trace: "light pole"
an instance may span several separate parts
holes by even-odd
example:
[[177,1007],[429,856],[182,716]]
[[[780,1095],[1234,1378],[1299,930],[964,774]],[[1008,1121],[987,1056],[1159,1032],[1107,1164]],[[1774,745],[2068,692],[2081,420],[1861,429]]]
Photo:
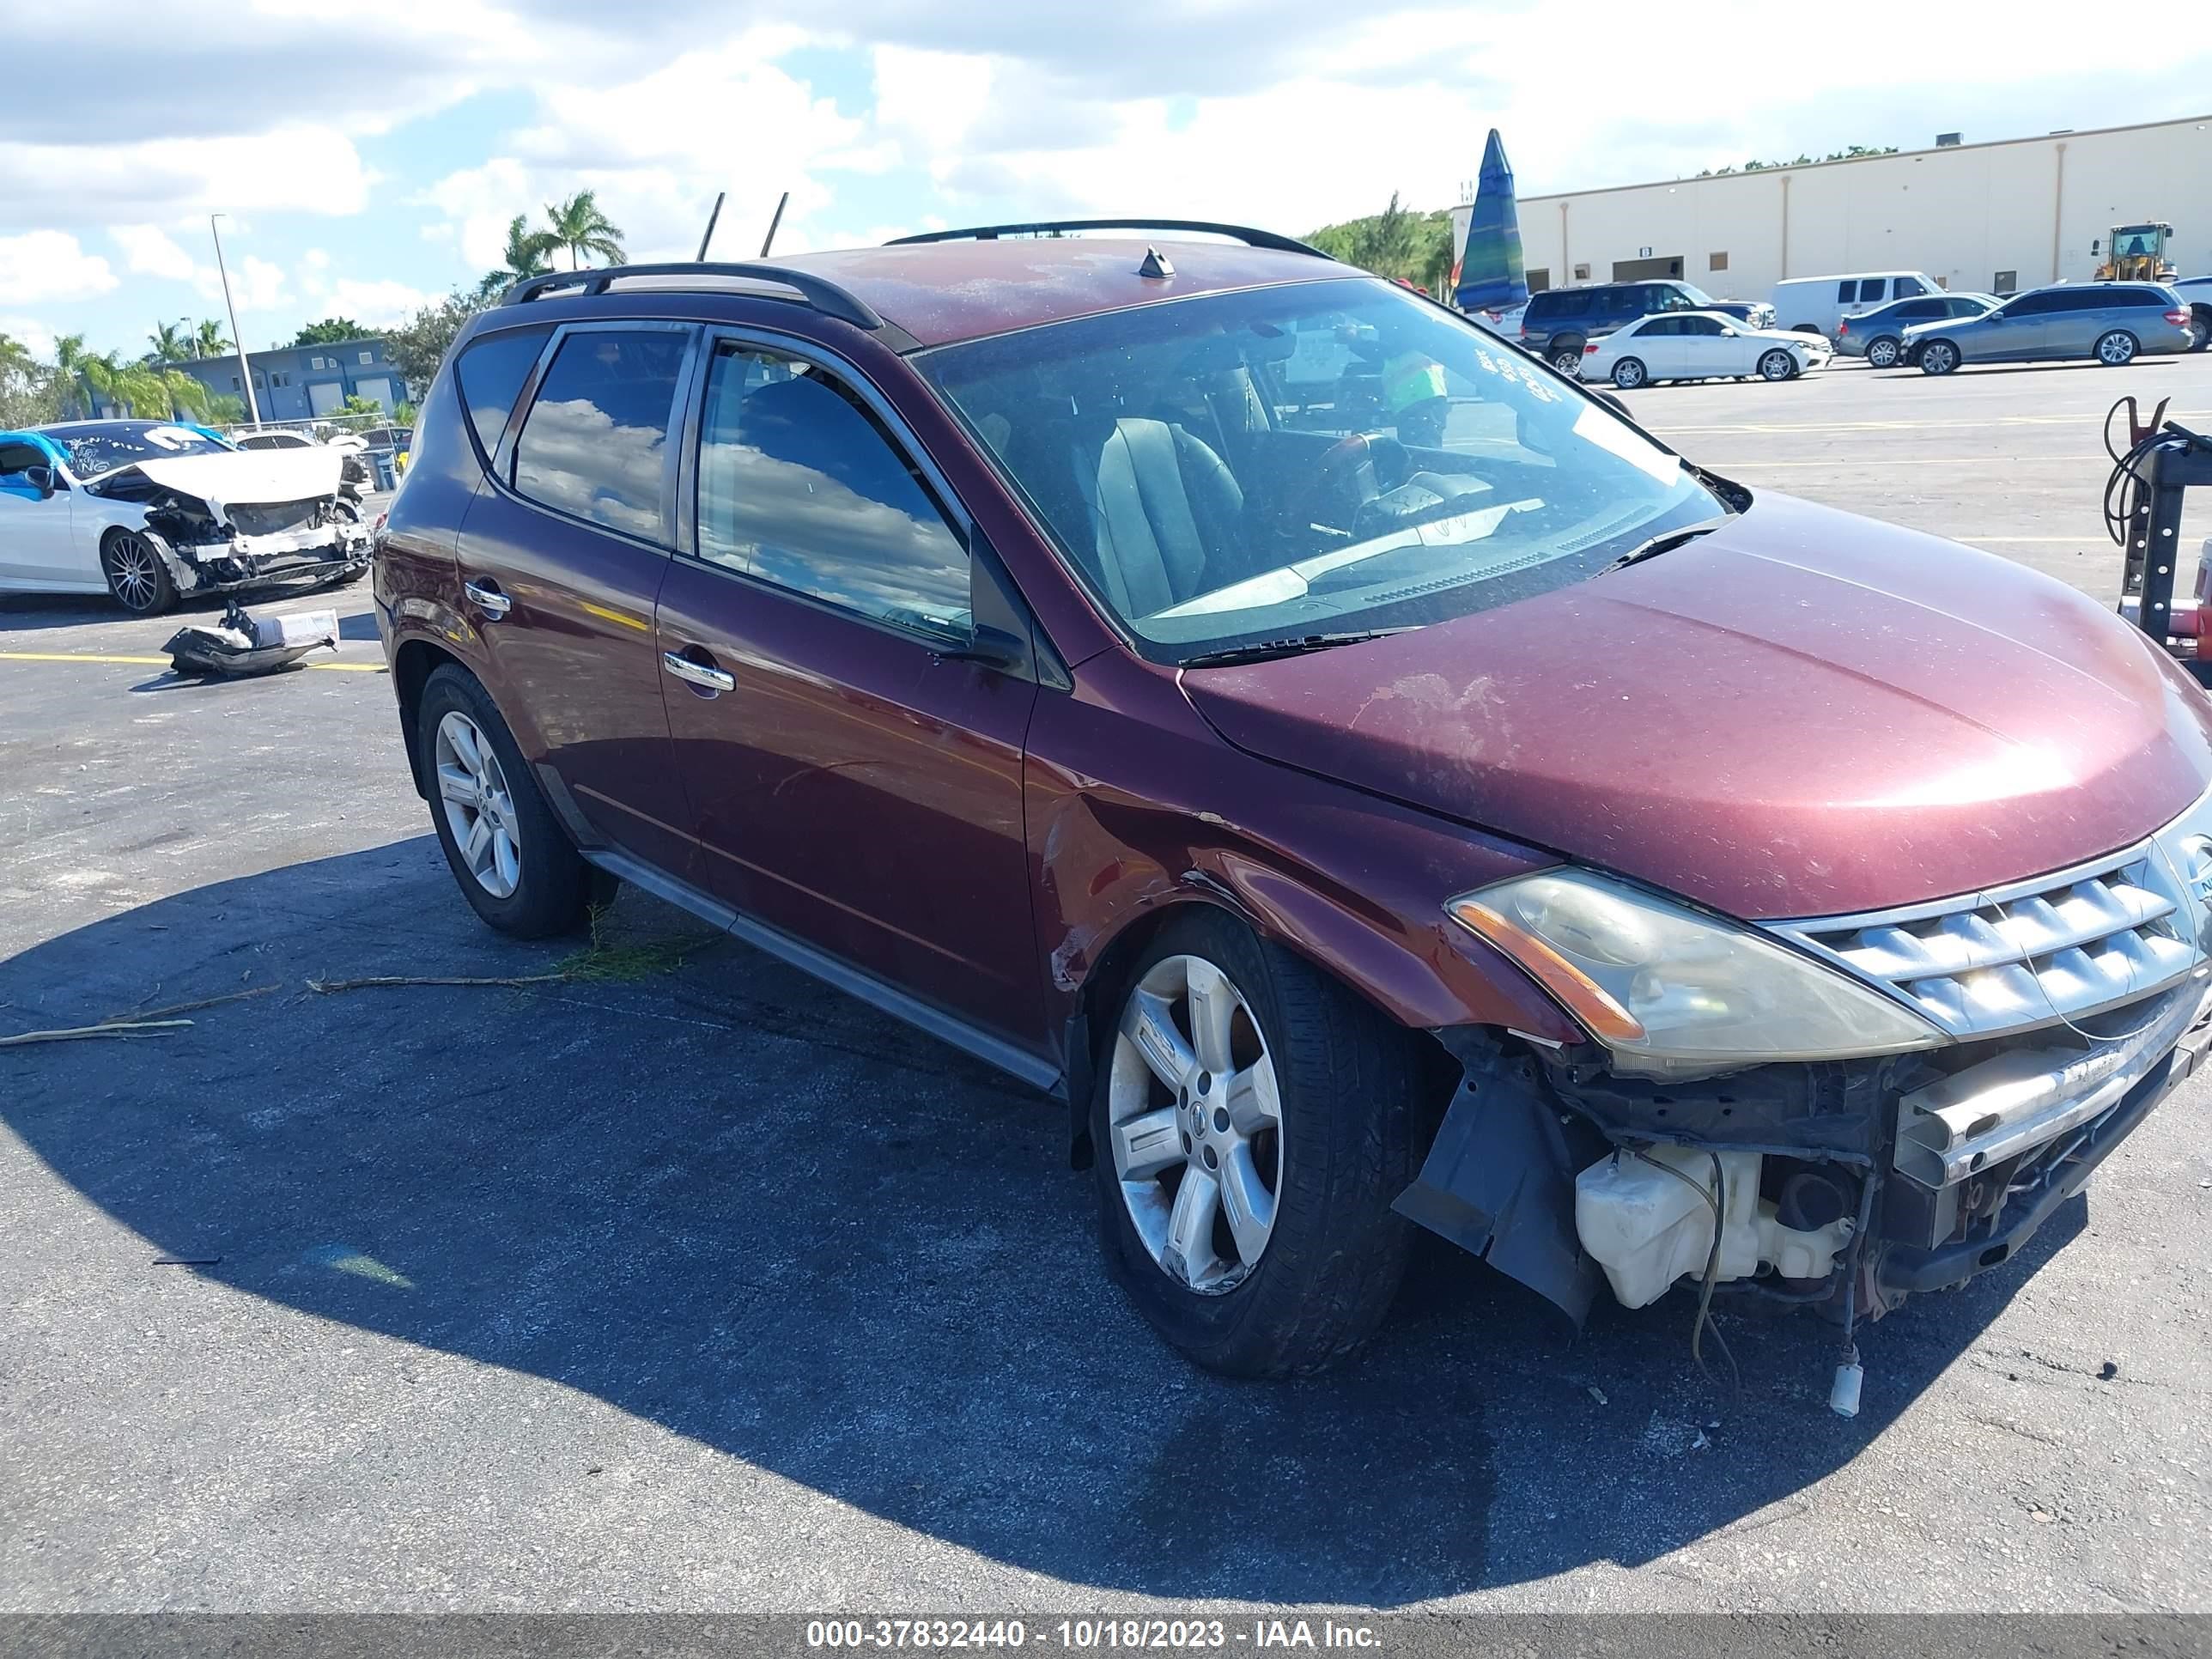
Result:
[[216,221],[225,215],[210,213],[210,227],[221,282],[241,374],[241,383],[247,404],[252,428],[257,430],[261,423],[243,336],[239,327],[224,264]]

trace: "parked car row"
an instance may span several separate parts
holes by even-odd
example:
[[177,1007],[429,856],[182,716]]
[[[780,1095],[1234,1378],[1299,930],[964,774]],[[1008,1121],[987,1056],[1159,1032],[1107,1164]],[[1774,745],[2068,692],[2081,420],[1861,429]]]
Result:
[[1525,349],[1548,360],[1559,373],[1571,376],[1582,372],[1585,350],[1589,343],[1645,318],[1678,312],[1717,313],[1756,330],[1771,327],[1777,319],[1773,307],[1763,302],[1715,300],[1692,284],[1673,279],[1592,284],[1543,290],[1532,295],[1516,322],[1510,313],[1498,321],[1502,332],[1510,326]]
[[1772,304],[1711,301],[1689,284],[1671,281],[1598,283],[1538,292],[1521,311],[1482,319],[1565,374],[1634,387],[1661,380],[1740,376],[1784,381],[1826,364],[1835,354],[1863,359],[1872,368],[1916,367],[1937,376],[1967,364],[2080,359],[2122,367],[2140,356],[2203,349],[2212,340],[2212,276],[2170,284],[2138,281],[2052,284],[2010,296],[1947,290],[1923,272],[1881,272],[1792,279],[1776,285]]

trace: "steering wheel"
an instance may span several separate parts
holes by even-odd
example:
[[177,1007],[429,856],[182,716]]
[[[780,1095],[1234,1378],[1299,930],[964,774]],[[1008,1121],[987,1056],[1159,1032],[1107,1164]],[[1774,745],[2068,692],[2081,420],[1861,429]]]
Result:
[[[1347,532],[1353,526],[1359,509],[1406,477],[1412,462],[1404,445],[1395,436],[1379,430],[1346,434],[1321,455],[1304,488],[1291,493],[1291,508],[1285,515],[1285,528],[1302,531],[1310,522],[1333,523]],[[1338,520],[1325,515],[1332,499],[1355,494],[1357,498]],[[1381,474],[1389,473],[1387,483]]]

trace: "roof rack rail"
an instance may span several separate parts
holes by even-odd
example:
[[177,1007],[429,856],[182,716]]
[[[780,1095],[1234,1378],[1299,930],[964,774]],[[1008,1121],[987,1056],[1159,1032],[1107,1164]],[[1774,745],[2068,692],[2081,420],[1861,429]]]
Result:
[[894,239],[887,246],[968,240],[987,240],[1012,235],[1108,229],[1202,232],[1231,237],[1251,246],[1326,258],[1332,257],[1304,242],[1269,231],[1214,222],[1161,218],[1103,218],[1037,222],[932,231]]
[[572,288],[587,296],[605,294],[615,282],[640,277],[707,277],[760,281],[788,288],[817,310],[871,332],[884,329],[885,322],[879,313],[848,289],[819,276],[782,264],[755,261],[734,263],[682,262],[620,265],[567,272],[550,272],[522,279],[507,290],[500,302],[503,307],[525,303]]

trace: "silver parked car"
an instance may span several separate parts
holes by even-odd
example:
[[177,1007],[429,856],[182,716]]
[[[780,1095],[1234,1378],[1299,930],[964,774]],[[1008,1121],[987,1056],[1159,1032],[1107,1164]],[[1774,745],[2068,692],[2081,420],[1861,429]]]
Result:
[[2191,313],[2191,327],[2195,341],[2195,349],[2202,351],[2212,347],[2212,276],[2201,276],[2184,279],[2168,285],[2181,297]]
[[1905,299],[1846,315],[1837,325],[1833,345],[1838,356],[1864,358],[1871,367],[1887,369],[1905,361],[1903,343],[1905,330],[1916,325],[1981,315],[2001,302],[1996,296],[1984,294],[1945,292]]
[[1909,326],[1905,334],[1905,353],[1928,374],[1947,374],[1963,364],[2090,358],[2117,368],[2142,354],[2185,353],[2194,343],[2189,309],[2172,289],[2156,283],[2113,282],[2056,285],[2030,290],[1979,316]]

